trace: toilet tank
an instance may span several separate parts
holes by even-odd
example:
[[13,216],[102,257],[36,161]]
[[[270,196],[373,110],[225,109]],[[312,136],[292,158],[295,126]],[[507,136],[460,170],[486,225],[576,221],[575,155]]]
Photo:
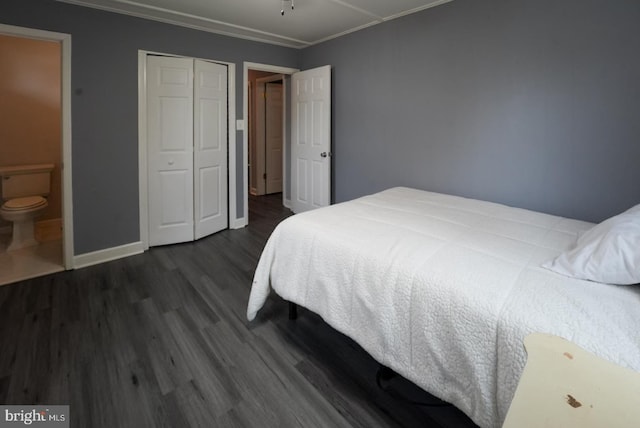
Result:
[[5,200],[28,196],[46,196],[50,193],[51,181],[51,172],[54,168],[54,164],[37,164],[35,165],[28,165],[6,166],[0,167],[0,177],[2,189],[2,198]]

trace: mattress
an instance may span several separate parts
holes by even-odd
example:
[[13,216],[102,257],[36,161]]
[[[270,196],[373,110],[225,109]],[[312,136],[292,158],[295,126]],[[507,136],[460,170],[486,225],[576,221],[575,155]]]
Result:
[[253,320],[272,290],[285,299],[317,312],[329,325],[355,340],[377,361],[389,367],[432,394],[458,407],[481,427],[501,427],[527,358],[522,339],[533,331],[560,336],[609,361],[640,372],[640,286],[614,286],[569,278],[541,268],[541,264],[568,248],[582,231],[592,228],[593,224],[488,202],[406,188],[394,188],[373,195],[292,216],[278,225],[266,244],[256,269],[247,310],[248,319]]

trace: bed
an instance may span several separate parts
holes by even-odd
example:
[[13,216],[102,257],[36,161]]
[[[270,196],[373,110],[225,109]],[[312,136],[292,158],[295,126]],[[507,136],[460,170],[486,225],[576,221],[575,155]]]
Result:
[[523,343],[524,336],[536,332],[558,335],[611,362],[640,372],[640,285],[613,285],[572,278],[541,266],[574,246],[577,238],[593,228],[594,224],[478,200],[399,187],[336,205],[292,216],[278,225],[267,242],[256,269],[247,309],[248,320],[253,320],[271,292],[320,315],[330,326],[352,338],[380,363],[392,369],[430,393],[458,407],[481,427],[499,427],[503,422],[527,358]]

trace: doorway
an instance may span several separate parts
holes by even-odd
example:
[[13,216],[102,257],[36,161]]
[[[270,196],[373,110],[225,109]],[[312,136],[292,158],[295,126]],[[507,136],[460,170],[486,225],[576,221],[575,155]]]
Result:
[[[288,101],[291,85],[291,75],[299,70],[298,69],[258,63],[244,62],[244,116],[246,120],[245,132],[243,134],[243,151],[245,155],[243,180],[245,184],[243,191],[244,210],[241,227],[246,226],[249,222],[249,194],[256,195],[267,195],[267,181],[269,177],[268,168],[277,169],[280,177],[272,173],[271,177],[276,176],[276,188],[281,187],[281,197],[282,205],[288,208],[290,207],[290,163],[288,159],[290,151],[290,106]],[[270,155],[270,166],[267,167],[267,152],[266,143],[257,151],[256,143],[255,131],[264,134],[264,129],[258,129],[256,108],[258,104],[256,98],[262,89],[266,92],[268,83],[275,83],[279,81],[283,83],[275,90],[281,89],[282,96],[281,119],[282,146],[280,150],[273,150]],[[267,179],[263,177],[267,172]],[[276,122],[281,120],[277,117]],[[276,155],[279,159],[275,159]]]
[[0,166],[15,166],[52,164],[50,191],[46,197],[47,205],[34,221],[34,228],[37,245],[6,251],[13,232],[13,223],[0,220],[0,285],[73,268],[73,234],[71,186],[70,60],[70,35],[0,24],[1,87],[4,95],[0,105],[0,120],[5,121],[0,127]]
[[[283,96],[285,105],[284,114],[284,141],[282,153],[283,171],[283,191],[282,195],[283,205],[296,213],[329,205],[331,200],[331,69],[329,65],[306,70],[301,72],[297,69],[253,63],[244,63],[244,117],[249,119],[249,109],[250,101],[249,70],[265,71],[284,75]],[[244,132],[243,150],[244,156],[243,162],[244,168],[243,184],[244,217],[238,220],[239,228],[248,224],[249,167],[248,154],[248,132]]]
[[249,146],[249,192],[254,196],[259,196],[283,192],[283,180],[285,164],[283,160],[283,150],[286,131],[284,93],[284,76],[280,74],[249,70],[249,107],[248,124]]

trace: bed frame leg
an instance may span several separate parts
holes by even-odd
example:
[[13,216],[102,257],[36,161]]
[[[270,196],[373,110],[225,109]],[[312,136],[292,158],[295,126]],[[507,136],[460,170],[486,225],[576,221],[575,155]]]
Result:
[[295,303],[291,302],[289,302],[289,314],[288,316],[289,320],[296,320],[297,318],[297,306]]

